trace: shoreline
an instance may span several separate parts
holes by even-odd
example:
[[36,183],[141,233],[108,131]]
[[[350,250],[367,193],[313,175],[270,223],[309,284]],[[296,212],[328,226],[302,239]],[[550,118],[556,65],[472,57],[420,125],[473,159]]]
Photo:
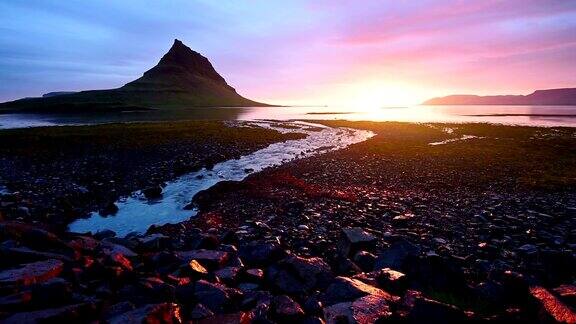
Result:
[[[250,320],[331,322],[360,315],[371,321],[382,319],[403,321],[524,320],[555,318],[547,302],[552,299],[557,307],[575,307],[573,296],[576,267],[576,238],[573,234],[576,220],[576,129],[476,124],[423,124],[384,122],[314,121],[328,126],[366,129],[377,133],[375,137],[344,149],[293,161],[252,174],[240,182],[223,182],[195,196],[198,217],[182,223],[151,227],[146,234],[119,238],[109,231],[88,235],[56,231],[57,238],[49,234],[50,221],[39,217],[33,227],[17,205],[1,206],[19,212],[0,223],[4,241],[0,253],[11,261],[0,270],[1,279],[8,269],[39,261],[51,271],[33,284],[7,284],[0,279],[0,285],[10,298],[29,290],[51,292],[55,297],[50,305],[62,319],[118,319],[128,315],[140,319],[159,316],[201,321]],[[286,137],[260,130],[222,128],[218,122],[191,122],[204,130],[202,140],[210,140],[219,154],[225,146],[231,155]],[[164,163],[175,158],[174,143],[187,143],[171,139],[164,143],[159,135],[154,141],[145,141],[132,153],[141,156],[150,147],[161,152],[157,158]],[[14,321],[32,312],[44,319],[54,317],[36,303],[17,302],[1,309]],[[158,123],[160,133],[180,138],[182,129],[176,125],[173,133],[161,129],[173,123]],[[480,137],[433,146],[428,144],[458,138],[468,134]],[[12,143],[14,152],[38,153],[19,139],[25,150]],[[118,140],[119,132],[97,145],[106,147]],[[130,140],[115,144],[120,150],[135,143]],[[202,150],[199,161],[211,161],[205,155],[212,150]],[[117,164],[100,164],[98,173]],[[67,137],[65,128],[52,133]],[[45,278],[64,281],[56,286]],[[58,161],[43,153],[54,165]]]

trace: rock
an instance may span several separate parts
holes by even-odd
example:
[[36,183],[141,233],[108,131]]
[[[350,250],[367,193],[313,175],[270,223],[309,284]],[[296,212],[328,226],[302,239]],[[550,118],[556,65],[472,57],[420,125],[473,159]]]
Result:
[[18,313],[12,315],[2,320],[2,323],[7,324],[28,324],[49,322],[52,323],[62,323],[85,322],[89,321],[95,314],[96,308],[94,304],[83,303],[79,304],[71,305],[59,308],[54,308],[28,312]]
[[200,263],[207,268],[211,269],[215,269],[219,268],[224,265],[229,258],[229,253],[221,251],[200,249],[201,250],[180,251],[176,252],[177,256],[186,262],[190,262],[192,260],[196,260]]
[[189,318],[193,320],[197,320],[214,316],[214,313],[207,308],[207,307],[202,304],[197,304],[191,311],[189,317]]
[[348,258],[339,254],[335,256],[334,260],[331,261],[334,266],[334,271],[339,275],[345,276],[349,276],[357,274],[362,272],[362,269],[352,261]]
[[100,240],[104,240],[102,239],[116,237],[116,233],[114,231],[106,229],[98,232],[93,235],[95,239]]
[[376,238],[372,235],[368,233],[361,228],[357,227],[353,227],[351,228],[344,228],[341,232],[340,240],[338,244],[338,250],[340,254],[344,256],[348,256],[353,254],[359,250],[370,250],[374,248],[376,244]]
[[145,189],[142,190],[142,192],[147,199],[158,199],[162,197],[162,188],[159,186],[152,186],[154,187],[149,187]]
[[544,288],[539,286],[530,287],[530,293],[539,308],[540,321],[548,321],[552,320],[561,323],[576,323],[576,313],[566,305]]
[[0,257],[3,261],[5,266],[21,264],[50,259],[56,259],[65,262],[71,262],[74,260],[70,257],[65,255],[49,252],[43,252],[34,250],[24,247],[12,247],[8,248],[2,247],[4,248],[0,248]]
[[359,298],[352,302],[345,302],[336,304],[325,308],[324,311],[324,316],[327,324],[348,323],[356,323],[360,324],[367,323],[372,323],[389,318],[392,314],[389,307],[387,299],[379,296],[368,295],[363,297]]
[[377,269],[390,268],[396,270],[403,270],[403,265],[405,260],[410,257],[415,257],[419,255],[421,251],[418,247],[411,243],[405,240],[400,240],[393,243],[390,247],[379,254],[376,260],[374,268]]
[[180,310],[178,305],[171,303],[162,303],[158,304],[150,304],[119,315],[109,319],[110,324],[139,323],[181,323]]
[[359,266],[362,271],[367,272],[369,272],[373,270],[376,259],[376,256],[369,252],[365,251],[358,251],[354,256],[353,260],[355,264]]
[[231,297],[223,286],[211,283],[204,280],[200,280],[194,284],[194,296],[197,300],[208,308],[215,313],[223,313],[226,309],[230,305],[232,300]]
[[285,257],[287,253],[276,243],[268,242],[253,241],[245,245],[240,246],[239,251],[239,256],[246,265],[253,266],[257,266],[257,267],[269,265]]
[[107,241],[108,240],[103,240],[101,243],[101,248],[103,252],[104,253],[108,255],[121,254],[125,256],[126,257],[130,258],[138,256],[138,254],[123,245],[118,244]]
[[71,283],[61,278],[53,278],[43,283],[38,285],[34,285],[31,290],[34,304],[41,305],[44,307],[51,306],[59,306],[67,304],[71,302],[73,293]]
[[33,297],[31,291],[23,291],[17,293],[0,297],[0,310],[12,312],[25,309],[31,302]]
[[298,294],[302,294],[306,293],[308,289],[306,285],[294,274],[283,268],[278,265],[273,265],[268,268],[266,274],[266,281],[269,285],[282,292],[291,295]]
[[517,249],[520,253],[526,256],[528,256],[536,254],[538,252],[538,248],[534,245],[530,244],[526,244],[524,245],[523,245]]
[[254,282],[260,282],[264,277],[264,271],[260,269],[256,268],[252,268],[254,269],[249,269],[245,271],[244,278],[245,276],[246,280]]
[[223,324],[248,324],[252,323],[253,314],[246,312],[236,312],[238,313],[226,314],[217,314],[211,317],[203,319],[198,321],[198,324],[216,324],[214,323]]
[[406,213],[404,214],[395,216],[394,218],[393,216],[392,222],[395,226],[399,226],[399,227],[408,225],[413,219],[414,219],[415,215],[411,213]]
[[38,283],[44,282],[57,276],[62,272],[64,265],[62,261],[53,259],[36,262],[28,264],[16,269],[6,270],[0,272],[0,286],[12,285],[21,286],[27,286]]
[[309,229],[310,228],[306,225],[302,225],[304,224],[300,225],[296,228],[299,230],[304,231],[308,231]]
[[304,316],[304,312],[300,305],[289,297],[285,295],[281,295],[273,298],[273,305],[274,313],[277,318],[282,321],[291,320],[297,320],[303,316]]
[[576,286],[574,285],[562,285],[558,287],[553,289],[553,291],[563,299],[572,303],[576,303]]
[[119,209],[117,205],[113,202],[109,202],[109,203],[104,206],[104,207],[100,209],[99,214],[102,216],[106,216],[113,215],[117,213]]
[[324,296],[324,305],[331,305],[343,302],[355,300],[355,299],[369,295],[379,296],[391,302],[395,301],[399,298],[394,296],[378,288],[366,284],[358,280],[345,277],[336,277],[333,282],[326,290]]
[[469,288],[466,281],[462,265],[460,260],[450,257],[442,257],[434,255],[417,258],[412,258],[404,262],[404,267],[408,276],[414,281],[426,287],[440,291],[444,291],[459,294],[466,294]]
[[397,294],[402,293],[408,288],[408,283],[407,276],[403,273],[387,268],[379,270],[376,279],[380,287],[386,291]]
[[421,297],[417,297],[413,301],[407,317],[408,320],[415,323],[457,323],[465,321],[467,318],[463,311],[452,305],[446,304],[433,300]]
[[190,276],[194,278],[199,278],[208,274],[208,271],[199,263],[195,260],[191,260],[191,261],[186,264],[186,265],[181,267],[180,270],[184,275]]
[[215,275],[225,283],[230,285],[235,283],[240,272],[241,268],[237,267],[226,267],[221,269],[214,272]]
[[316,257],[309,258],[305,258],[292,255],[280,261],[279,265],[285,268],[290,272],[297,275],[296,276],[308,290],[314,288],[325,288],[334,277],[329,265],[320,258]]
[[171,238],[167,236],[160,234],[156,233],[154,234],[150,234],[145,236],[138,239],[141,248],[147,251],[158,251],[167,249],[171,248]]

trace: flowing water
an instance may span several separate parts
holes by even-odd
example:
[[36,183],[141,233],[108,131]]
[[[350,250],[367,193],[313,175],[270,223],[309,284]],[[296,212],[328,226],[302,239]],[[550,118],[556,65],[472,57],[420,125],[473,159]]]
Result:
[[271,144],[267,147],[236,159],[230,160],[217,164],[210,170],[205,169],[187,174],[167,184],[163,189],[163,195],[161,199],[155,200],[147,200],[140,191],[116,203],[120,210],[113,216],[103,217],[95,212],[88,218],[75,221],[70,226],[70,231],[77,232],[96,232],[106,229],[114,230],[120,237],[132,232],[145,232],[150,225],[182,222],[195,215],[198,211],[183,209],[188,205],[195,194],[209,188],[222,181],[242,181],[248,174],[292,160],[344,148],[352,144],[364,141],[375,135],[370,131],[345,128],[333,128],[321,125],[304,122],[292,122],[256,121],[252,122],[237,123],[244,127],[263,127],[273,129],[283,133],[302,133],[307,134],[306,138]]

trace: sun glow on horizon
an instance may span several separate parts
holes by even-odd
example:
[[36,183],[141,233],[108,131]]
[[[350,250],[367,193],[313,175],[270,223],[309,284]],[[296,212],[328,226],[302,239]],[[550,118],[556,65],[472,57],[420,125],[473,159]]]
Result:
[[[434,96],[431,90],[413,85],[408,83],[400,82],[377,80],[368,80],[364,81],[339,83],[329,88],[322,89],[319,95],[305,97],[294,100],[288,98],[275,103],[287,105],[311,105],[353,107],[357,107],[362,110],[369,109],[378,109],[383,107],[410,106],[418,105]],[[266,103],[266,98],[262,100]]]

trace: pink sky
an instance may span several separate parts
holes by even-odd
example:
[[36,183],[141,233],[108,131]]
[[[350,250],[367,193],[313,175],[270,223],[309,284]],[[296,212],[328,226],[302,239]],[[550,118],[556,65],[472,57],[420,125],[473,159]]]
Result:
[[253,99],[277,104],[341,104],[400,105],[417,103],[431,97],[457,93],[490,94],[529,93],[535,89],[576,87],[576,0],[456,0],[386,1],[302,0],[284,1],[252,0],[247,3],[230,1],[175,0],[168,2],[152,2],[142,7],[138,0],[86,2],[81,0],[71,0],[48,4],[40,0],[0,3],[0,75],[0,101],[38,95],[51,91],[114,88],[136,78],[155,64],[176,37],[208,57],[220,73],[242,94]]

